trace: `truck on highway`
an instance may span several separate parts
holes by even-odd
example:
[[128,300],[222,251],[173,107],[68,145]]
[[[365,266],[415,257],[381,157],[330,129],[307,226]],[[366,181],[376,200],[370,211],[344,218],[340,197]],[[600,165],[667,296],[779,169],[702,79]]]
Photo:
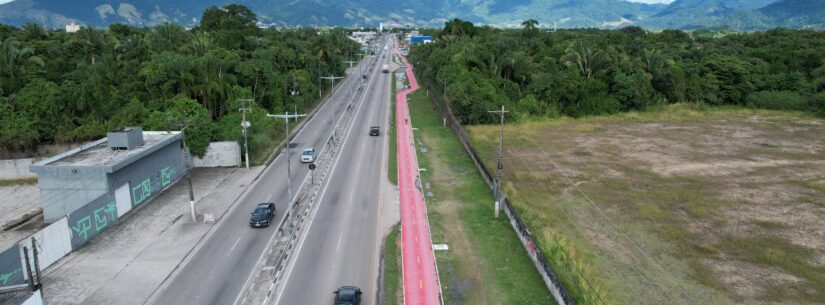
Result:
[[382,72],[385,73],[389,73],[389,66],[385,64],[384,66],[383,64]]

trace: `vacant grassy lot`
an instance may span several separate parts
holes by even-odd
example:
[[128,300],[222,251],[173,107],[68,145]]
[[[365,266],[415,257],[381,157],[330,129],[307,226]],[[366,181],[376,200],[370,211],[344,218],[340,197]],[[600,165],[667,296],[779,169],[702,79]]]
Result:
[[384,263],[383,286],[383,297],[384,305],[393,305],[404,304],[403,299],[401,260],[400,249],[401,251],[400,236],[400,226],[396,225],[390,232],[386,238],[384,245]]
[[435,251],[445,304],[535,305],[556,304],[551,296],[505,217],[493,218],[493,197],[473,163],[452,131],[441,126],[441,118],[425,95],[424,90],[419,90],[409,96],[410,115],[413,126],[419,164],[423,170],[422,179],[433,243],[449,245],[449,251]]
[[[676,105],[653,112],[584,119],[562,119],[508,126],[505,131],[505,190],[548,252],[563,254],[568,260],[558,268],[567,278],[582,277],[611,304],[825,304],[825,121],[800,114],[736,109],[706,109],[685,105]],[[498,126],[476,126],[467,129],[489,169],[495,162]]]

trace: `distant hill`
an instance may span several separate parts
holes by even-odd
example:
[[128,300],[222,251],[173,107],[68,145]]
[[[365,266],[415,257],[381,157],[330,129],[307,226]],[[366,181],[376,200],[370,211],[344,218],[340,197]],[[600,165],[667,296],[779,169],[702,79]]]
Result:
[[60,28],[72,21],[91,26],[106,26],[113,23],[124,23],[137,26],[149,26],[165,22],[174,22],[189,26],[197,25],[203,10],[211,6],[238,3],[246,5],[255,11],[262,23],[284,26],[355,26],[376,27],[381,21],[390,21],[417,26],[441,26],[449,19],[460,18],[480,24],[487,24],[504,27],[519,27],[523,19],[538,19],[543,27],[583,27],[612,28],[636,25],[652,28],[666,28],[689,29],[705,27],[729,27],[737,29],[761,29],[779,26],[792,27],[822,27],[825,0],[677,0],[668,5],[634,3],[621,0],[402,0],[395,1],[377,0],[196,0],[179,1],[160,0],[17,0],[0,6],[0,23],[19,26],[31,21],[50,27]]

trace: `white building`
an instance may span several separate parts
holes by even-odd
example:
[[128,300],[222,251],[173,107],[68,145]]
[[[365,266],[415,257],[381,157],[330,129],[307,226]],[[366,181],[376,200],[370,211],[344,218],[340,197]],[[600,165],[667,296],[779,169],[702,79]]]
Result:
[[81,26],[75,22],[73,21],[66,25],[65,24],[65,29],[67,33],[73,33],[78,32]]

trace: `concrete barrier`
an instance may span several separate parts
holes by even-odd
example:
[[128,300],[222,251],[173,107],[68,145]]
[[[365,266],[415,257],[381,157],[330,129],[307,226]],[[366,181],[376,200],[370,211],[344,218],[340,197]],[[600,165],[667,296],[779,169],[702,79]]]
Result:
[[37,177],[35,173],[29,171],[29,165],[38,160],[32,158],[27,158],[23,159],[14,159],[0,160],[0,180],[18,179],[27,178],[32,178]]
[[241,165],[241,149],[239,143],[235,141],[227,141],[223,142],[214,142],[210,143],[203,158],[193,157],[192,161],[194,167],[237,167]]

